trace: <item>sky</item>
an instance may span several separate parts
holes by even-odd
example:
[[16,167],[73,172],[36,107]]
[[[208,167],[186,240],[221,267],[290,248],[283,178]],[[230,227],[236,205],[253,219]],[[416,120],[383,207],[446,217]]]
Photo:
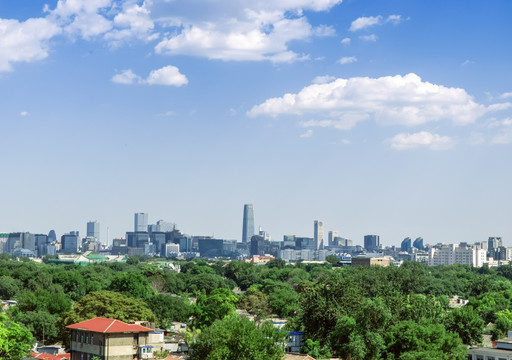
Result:
[[383,245],[398,245],[404,237],[420,237],[429,244],[484,241],[490,236],[503,236],[505,245],[512,246],[512,30],[510,0],[342,0],[20,0],[0,2],[0,154],[1,178],[0,232],[26,231],[43,234],[54,228],[58,235],[76,230],[85,235],[87,220],[100,221],[101,239],[120,237],[133,229],[133,213],[148,212],[150,224],[162,219],[174,223],[186,234],[241,240],[243,204],[254,204],[255,223],[279,241],[285,233],[313,237],[313,220],[323,220],[326,232],[333,230],[361,245],[365,234],[379,234]]

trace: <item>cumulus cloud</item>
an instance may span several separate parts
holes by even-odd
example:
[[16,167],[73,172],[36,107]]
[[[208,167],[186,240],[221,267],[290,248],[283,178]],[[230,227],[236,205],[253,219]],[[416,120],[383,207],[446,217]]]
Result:
[[221,15],[213,11],[211,16],[200,20],[187,18],[181,20],[180,26],[176,26],[175,31],[168,35],[156,45],[155,52],[159,54],[199,56],[219,60],[249,61],[291,62],[309,59],[308,55],[295,53],[289,49],[288,45],[291,41],[302,40],[307,40],[315,36],[330,36],[335,34],[334,28],[324,25],[313,27],[303,13],[303,10],[324,11],[340,3],[342,0],[307,0],[255,1],[241,0],[236,2],[225,2],[227,14]]
[[147,40],[157,39],[158,35],[153,33],[154,28],[154,24],[146,1],[140,5],[130,1],[123,4],[123,10],[114,17],[113,23],[116,28],[112,31],[106,34],[104,37],[114,45],[119,45],[132,38],[137,38]]
[[379,16],[361,17],[357,19],[352,22],[350,27],[349,30],[353,32],[357,31],[373,26],[380,24],[382,20],[382,16],[380,14]]
[[391,23],[395,25],[396,25],[402,22],[403,20],[402,16],[400,15],[396,15],[397,14],[393,15],[389,15],[386,20],[387,23]]
[[120,84],[132,84],[136,83],[141,84],[155,85],[174,86],[179,87],[188,83],[187,77],[181,73],[177,67],[169,65],[156,70],[151,71],[147,78],[144,79],[134,73],[131,69],[125,70],[118,74],[114,75],[111,79],[112,82]]
[[512,92],[506,92],[500,95],[500,97],[501,99],[505,99],[512,98]]
[[354,56],[350,56],[352,57],[343,57],[338,60],[338,63],[343,64],[341,65],[357,62],[357,58]]
[[341,40],[341,44],[346,45],[350,45],[351,41],[351,38],[347,38],[349,37],[345,38]]
[[68,34],[79,36],[87,40],[100,36],[112,45],[116,46],[122,44],[122,42],[132,38],[151,40],[159,35],[153,33],[154,25],[149,8],[150,0],[143,1],[137,0],[126,0],[118,3],[111,0],[59,0],[54,10],[48,10],[51,15],[48,16],[58,22]]
[[402,15],[393,14],[384,19],[384,17],[380,15],[376,16],[365,17],[361,17],[353,21],[350,26],[349,30],[353,32],[362,30],[371,27],[378,25],[382,25],[385,23],[390,23],[394,25],[400,24],[403,20]]
[[376,42],[378,38],[375,34],[371,34],[369,35],[365,35],[359,36],[360,39],[364,41],[371,42]]
[[47,19],[43,18],[32,18],[22,22],[10,19],[0,19],[0,71],[12,71],[12,63],[21,62],[31,62],[41,60],[47,57],[49,52],[49,48],[48,41],[62,31],[59,27]]
[[141,82],[141,78],[137,75],[133,73],[134,72],[130,69],[126,69],[128,70],[124,70],[120,73],[113,76],[111,80],[112,82],[120,84],[128,84],[137,83]]
[[334,76],[326,75],[322,76],[318,76],[313,79],[313,84],[322,84],[330,82],[336,79]]
[[[412,73],[404,76],[399,75],[376,78],[362,77],[357,77],[346,79],[340,78],[327,83],[308,85],[297,93],[287,93],[280,97],[271,98],[249,110],[247,114],[251,116],[258,116],[267,115],[276,117],[283,115],[298,116],[302,118],[302,125],[308,127],[316,126],[325,127],[331,127],[342,130],[350,129],[363,120],[372,119],[382,125],[392,125],[415,126],[431,122],[448,121],[456,125],[464,125],[472,123],[485,114],[499,109],[495,105],[487,106],[477,103],[464,89],[441,86],[424,81],[417,75]],[[314,116],[323,120],[312,120],[307,118]]]
[[512,118],[507,118],[507,119],[497,122],[496,121],[496,125],[500,127],[499,132],[500,130],[499,134],[495,135],[491,140],[491,143],[496,144],[508,144],[512,143]]
[[300,135],[300,138],[308,138],[312,136],[313,135],[313,131],[310,129],[308,130],[304,133]]
[[291,62],[304,59],[304,57],[289,50],[287,44],[293,40],[303,40],[312,37],[314,30],[304,17],[290,19],[281,14],[272,22],[262,21],[262,14],[249,13],[246,21],[232,20],[229,24],[217,23],[205,23],[185,26],[180,33],[167,38],[158,43],[154,50],[159,54],[205,56],[210,59],[229,60],[248,60],[255,61],[268,60],[274,62]]
[[[154,50],[159,54],[179,54],[205,57],[210,59],[264,61],[282,63],[307,60],[310,55],[297,53],[289,49],[289,43],[298,40],[308,40],[314,37],[335,35],[335,29],[328,25],[312,26],[304,14],[304,10],[315,11],[326,11],[339,4],[343,0],[278,0],[270,2],[266,0],[239,0],[235,2],[226,0],[211,1],[203,0],[178,4],[172,1],[163,7],[164,2],[149,0],[58,0],[55,6],[44,5],[45,17],[23,21],[0,19],[0,71],[10,71],[13,63],[22,61],[29,62],[43,59],[48,56],[50,39],[59,34],[65,34],[73,39],[80,38],[90,41],[105,41],[112,47],[117,47],[134,40],[151,41],[160,39]],[[196,11],[199,5],[203,11]],[[157,12],[158,17],[151,11]]]
[[433,150],[445,150],[450,148],[454,146],[455,140],[448,136],[443,136],[425,131],[415,133],[411,134],[407,133],[402,133],[398,134],[391,139],[391,147],[396,150],[406,150],[418,148],[427,148]]
[[23,117],[28,115],[28,112],[26,111],[22,111],[20,114],[20,116],[24,116]]
[[174,66],[165,66],[163,68],[151,71],[148,77],[144,82],[150,85],[156,85],[175,86],[179,87],[188,83],[188,80],[185,75],[181,74],[178,68]]

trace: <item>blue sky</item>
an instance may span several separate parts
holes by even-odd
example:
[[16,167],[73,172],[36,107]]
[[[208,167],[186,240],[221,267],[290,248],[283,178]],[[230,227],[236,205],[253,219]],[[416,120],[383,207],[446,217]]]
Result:
[[398,244],[405,237],[422,236],[427,243],[486,240],[490,236],[502,236],[510,246],[512,203],[512,95],[511,2],[507,0],[484,1],[280,0],[187,0],[21,0],[0,2],[0,115],[2,184],[1,231],[64,232],[84,229],[87,220],[99,220],[104,241],[108,225],[112,239],[133,228],[133,212],[148,212],[150,224],[160,219],[175,222],[184,233],[240,239],[243,203],[254,203],[255,221],[279,241],[285,233],[312,237],[314,219],[324,220],[326,231],[334,230],[360,244],[364,234],[380,234],[382,244]]

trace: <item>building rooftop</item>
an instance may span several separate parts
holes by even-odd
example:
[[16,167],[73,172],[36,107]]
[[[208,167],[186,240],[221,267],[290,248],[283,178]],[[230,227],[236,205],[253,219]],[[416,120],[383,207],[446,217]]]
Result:
[[92,319],[73,324],[66,327],[68,329],[72,329],[88,331],[100,333],[119,333],[142,332],[152,332],[153,330],[149,328],[139,325],[135,324],[128,324],[124,322],[115,319],[103,318],[98,317],[93,319]]

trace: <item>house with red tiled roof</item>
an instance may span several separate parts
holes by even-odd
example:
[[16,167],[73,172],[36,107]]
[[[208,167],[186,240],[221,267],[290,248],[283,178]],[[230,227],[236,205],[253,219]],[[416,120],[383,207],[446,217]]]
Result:
[[56,355],[45,353],[41,353],[33,351],[32,353],[31,351],[31,355],[30,359],[47,360],[68,360],[70,359],[70,355],[69,353]]
[[163,333],[156,332],[152,329],[138,324],[129,324],[118,320],[105,318],[95,318],[67,326],[66,328],[71,331],[71,360],[91,360],[94,356],[98,357],[102,360],[119,360],[150,359],[154,358],[154,351],[163,351]]

